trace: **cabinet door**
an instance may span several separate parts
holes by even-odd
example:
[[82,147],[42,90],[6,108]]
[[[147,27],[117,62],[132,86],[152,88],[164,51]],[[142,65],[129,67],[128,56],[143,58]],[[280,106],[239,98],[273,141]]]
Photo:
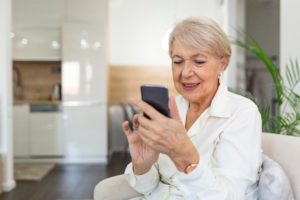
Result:
[[36,112],[38,113],[31,113],[30,116],[30,152],[32,156],[63,156],[63,148],[62,117],[61,113],[42,113]]
[[64,110],[64,122],[65,146],[65,155],[69,158],[75,158],[91,159],[95,158],[105,160],[107,153],[107,130],[106,105],[88,105],[86,106],[65,106],[63,110]]
[[63,27],[63,43],[64,45],[62,51],[62,89],[64,102],[68,102],[73,101],[86,103],[87,102],[99,102],[103,103],[106,102],[107,86],[106,75],[107,77],[107,64],[105,54],[105,49],[101,46],[104,42],[103,34],[103,28],[86,25],[81,25],[65,24]]
[[14,152],[14,156],[22,157],[26,156],[25,157],[30,155],[29,150],[30,141],[29,140],[29,105],[15,105],[13,108],[13,134],[14,134],[13,138],[14,144],[13,142]]
[[106,79],[107,71],[107,65],[105,53],[105,48],[103,48],[105,32],[104,25],[97,26],[80,24],[64,24],[62,31],[62,39],[63,43],[62,54],[63,61],[62,72],[62,86],[64,122],[65,145],[65,154],[68,160],[76,162],[105,162],[107,153],[107,110],[106,98],[107,90]]
[[14,60],[40,60],[38,61],[45,60],[47,61],[52,60],[61,60],[61,47],[60,49],[61,41],[61,32],[60,28],[51,28],[33,27],[29,27],[23,26],[25,27],[15,27],[15,37],[12,43],[13,52],[13,56],[12,54]]

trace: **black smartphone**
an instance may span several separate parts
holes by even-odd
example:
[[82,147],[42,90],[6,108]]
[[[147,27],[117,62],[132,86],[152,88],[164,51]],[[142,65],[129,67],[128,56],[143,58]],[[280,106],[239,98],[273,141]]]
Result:
[[[146,102],[156,109],[159,112],[167,117],[170,117],[170,113],[168,105],[169,99],[168,88],[164,86],[160,85],[142,85],[141,88],[141,92],[142,100]],[[149,118],[149,116],[145,115],[145,116]]]

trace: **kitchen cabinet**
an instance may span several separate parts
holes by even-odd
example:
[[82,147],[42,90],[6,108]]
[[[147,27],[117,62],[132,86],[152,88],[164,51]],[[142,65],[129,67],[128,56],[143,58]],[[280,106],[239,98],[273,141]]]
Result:
[[12,41],[13,59],[14,60],[32,61],[36,60],[41,61],[56,61],[61,59],[61,31],[59,27],[48,28],[46,27],[28,27],[14,27],[15,35]]
[[[91,162],[106,162],[107,156],[107,89],[106,79],[107,71],[107,64],[104,45],[105,37],[105,31],[104,26],[95,26],[84,24],[64,24],[62,31],[62,39],[64,46],[62,50],[62,89],[63,109],[65,144],[65,157],[75,162],[84,162],[83,160]],[[102,13],[104,18],[106,13]]]
[[91,158],[106,159],[107,151],[107,134],[106,105],[96,104],[92,105],[70,106],[64,106],[64,118],[65,152],[65,156],[69,158]]
[[[30,113],[29,118],[29,154],[34,156],[57,155],[64,155],[64,161],[71,160],[76,157],[75,161],[82,162],[86,157],[92,162],[105,162],[107,157],[107,79],[107,57],[106,53],[107,47],[107,40],[105,37],[107,34],[108,0],[92,0],[92,4],[82,0],[77,1],[67,0],[63,2],[63,6],[60,6],[61,1],[49,1],[47,4],[31,1],[23,5],[30,8],[27,13],[38,8],[43,11],[41,16],[37,15],[28,15],[23,17],[22,12],[13,12],[18,14],[14,17],[13,28],[14,33],[13,42],[13,58],[16,60],[62,60],[62,66],[61,70],[62,78],[62,90],[63,108],[61,113]],[[44,9],[51,10],[49,14]],[[16,8],[22,9],[22,5]],[[36,16],[27,18],[26,16]],[[36,84],[43,84],[42,80],[41,82]]]
[[63,156],[64,152],[63,147],[64,142],[62,113],[57,110],[53,111],[53,107],[54,108],[60,107],[56,105],[37,105],[33,106],[28,104],[24,104],[22,105],[15,105],[13,109],[14,111],[13,134],[14,132],[14,156],[17,157],[45,156]]
[[58,107],[54,105],[49,105],[46,108],[45,105],[37,105],[38,109],[31,105],[30,122],[30,156],[64,156],[63,145],[64,143],[62,113],[58,111],[53,111],[53,106],[54,108]]
[[14,156],[19,157],[25,157],[30,156],[30,152],[29,151],[30,147],[29,136],[30,138],[29,129],[29,105],[27,104],[21,104],[19,105],[15,105],[13,108],[13,136],[14,146],[13,144],[14,152]]
[[73,159],[79,162],[83,158],[105,162],[107,153],[107,108],[106,104],[98,103],[93,103],[76,105],[65,103],[62,109],[53,109],[53,105],[48,105],[48,107],[44,105],[35,105],[39,108],[37,109],[32,105],[14,105],[14,155],[17,157],[39,157],[52,156],[56,157],[63,156],[67,159]]

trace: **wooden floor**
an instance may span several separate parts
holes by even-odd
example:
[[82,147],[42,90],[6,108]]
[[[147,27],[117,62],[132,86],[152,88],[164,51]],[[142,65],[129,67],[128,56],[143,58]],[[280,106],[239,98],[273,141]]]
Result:
[[0,200],[88,200],[93,199],[93,191],[94,187],[97,183],[105,178],[123,173],[126,166],[130,161],[130,157],[122,154],[114,154],[111,159],[108,165],[92,164],[78,164],[58,165],[43,179],[39,182],[27,181],[18,181],[17,186],[14,190],[8,193],[4,193],[0,195]]

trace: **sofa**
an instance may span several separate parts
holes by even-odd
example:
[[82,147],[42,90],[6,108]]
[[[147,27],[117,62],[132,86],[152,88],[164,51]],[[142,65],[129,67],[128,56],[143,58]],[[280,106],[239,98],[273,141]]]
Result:
[[[294,194],[295,200],[300,200],[300,137],[289,136],[267,133],[263,133],[262,140],[262,148],[264,153],[278,163],[279,163],[287,175],[288,177]],[[127,183],[124,178],[122,174],[118,176],[112,177],[104,180],[97,184],[94,190],[94,200],[118,200],[127,199],[139,196],[139,194],[132,189]]]
[[300,137],[282,135],[267,133],[263,133],[262,142],[262,148],[265,154],[267,155],[275,161],[282,167],[289,179],[293,192],[295,200],[300,200]]

